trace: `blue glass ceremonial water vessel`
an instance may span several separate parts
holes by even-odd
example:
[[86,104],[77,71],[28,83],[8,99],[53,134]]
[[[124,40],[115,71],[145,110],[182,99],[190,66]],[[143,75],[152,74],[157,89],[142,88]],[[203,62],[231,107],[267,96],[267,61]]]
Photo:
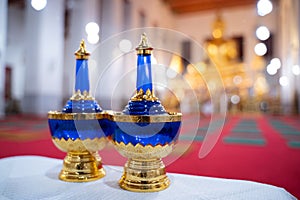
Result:
[[74,93],[63,108],[62,111],[52,111],[48,112],[48,123],[54,144],[61,150],[67,152],[67,155],[64,160],[63,167],[59,175],[60,180],[75,182],[84,182],[98,179],[104,176],[105,172],[102,166],[101,158],[97,152],[105,146],[106,140],[105,135],[101,127],[105,120],[106,115],[94,98],[90,95],[90,91],[88,69],[88,59],[90,55],[86,50],[84,42],[82,39],[79,50],[75,52],[76,60],[75,87]]
[[151,68],[151,54],[153,49],[148,43],[146,35],[143,34],[139,45],[136,49],[137,53],[137,70],[136,93],[129,101],[123,112],[114,112],[110,117],[109,123],[110,129],[108,136],[120,154],[128,158],[124,168],[123,174],[119,182],[120,187],[127,190],[139,192],[150,192],[163,190],[169,186],[170,182],[166,174],[165,167],[161,159],[171,153],[174,145],[177,140],[181,123],[181,113],[167,113],[158,98],[154,95],[153,90]]

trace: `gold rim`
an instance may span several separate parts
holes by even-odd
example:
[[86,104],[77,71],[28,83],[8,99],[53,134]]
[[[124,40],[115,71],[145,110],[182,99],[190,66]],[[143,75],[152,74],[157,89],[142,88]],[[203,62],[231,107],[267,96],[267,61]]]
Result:
[[107,118],[107,114],[106,112],[92,113],[65,113],[58,111],[52,111],[48,112],[48,119],[68,120],[85,120],[102,119]]
[[168,122],[172,122],[181,121],[182,114],[180,113],[169,113],[161,115],[126,115],[120,112],[115,112],[112,117],[113,117],[113,121],[118,122],[124,122],[143,123],[151,123]]
[[166,114],[160,115],[127,115],[120,112],[106,111],[101,112],[97,113],[65,113],[58,111],[52,111],[48,112],[48,119],[70,120],[83,120],[102,119],[106,119],[117,122],[121,122],[142,123],[153,123],[168,122],[172,122],[181,121],[182,115],[181,113],[170,112]]

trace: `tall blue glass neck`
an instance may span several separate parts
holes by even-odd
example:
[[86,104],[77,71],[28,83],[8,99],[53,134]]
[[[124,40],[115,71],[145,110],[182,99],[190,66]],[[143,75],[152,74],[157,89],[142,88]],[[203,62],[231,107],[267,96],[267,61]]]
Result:
[[85,91],[89,92],[90,88],[89,83],[89,79],[88,64],[88,60],[86,59],[77,59],[76,62],[76,66],[75,83],[75,91],[76,91],[80,90],[81,92]]
[[137,77],[136,88],[138,92],[142,88],[145,93],[149,88],[152,93],[152,84],[151,65],[151,55],[149,54],[144,55],[142,54],[138,54],[137,63]]

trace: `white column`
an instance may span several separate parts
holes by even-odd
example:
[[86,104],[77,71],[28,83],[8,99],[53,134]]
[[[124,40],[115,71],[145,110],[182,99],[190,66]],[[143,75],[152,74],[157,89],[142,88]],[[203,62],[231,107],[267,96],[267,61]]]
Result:
[[[123,1],[117,0],[102,0],[101,14],[100,35],[101,41],[99,49],[96,49],[94,56],[92,56],[96,61],[98,69],[96,74],[99,76],[95,79],[100,80],[96,86],[95,90],[97,98],[104,109],[110,109],[114,106],[114,109],[118,109],[121,102],[121,96],[122,91],[115,93],[114,89],[115,89],[123,73],[122,58],[118,60],[119,64],[120,64],[118,68],[111,67],[107,71],[108,64],[113,64],[110,62],[116,61],[118,55],[119,50],[118,45],[121,38],[117,37],[113,38],[111,37],[121,32],[123,28]],[[110,102],[113,100],[115,102]],[[104,74],[104,76],[100,76]]]
[[123,29],[123,10],[122,5],[123,7],[123,2],[119,0],[102,0],[102,4],[101,25],[102,29],[101,30],[101,39],[104,40],[119,32]]
[[[294,64],[300,66],[300,48],[299,44],[300,36],[300,12],[300,2],[298,1],[296,1],[294,6],[295,6],[296,11],[295,14],[296,28],[295,29],[296,33],[295,35],[295,39],[294,39],[296,43],[295,45],[296,47],[295,55],[295,59]],[[299,74],[296,78],[296,88],[297,94],[296,94],[298,98],[298,113],[300,113],[300,76]]]
[[25,18],[25,65],[25,87],[24,98],[22,102],[22,109],[24,113],[30,113],[44,115],[50,110],[62,109],[62,89],[64,46],[64,1],[58,0],[51,0],[43,10],[37,11],[32,8],[29,0],[27,0]]
[[281,43],[280,50],[281,48],[282,70],[282,76],[286,76],[289,81],[287,86],[281,86],[281,102],[283,109],[284,114],[288,114],[295,111],[292,110],[295,96],[296,87],[298,87],[295,77],[292,72],[292,67],[296,64],[297,56],[299,53],[299,28],[297,20],[297,14],[299,11],[299,6],[294,6],[298,4],[298,0],[280,0],[280,14],[281,18],[280,23],[280,31],[281,29],[280,36]]
[[[86,24],[90,22],[96,22],[100,27],[100,17],[101,1],[97,0],[81,1],[83,0],[69,0],[67,6],[68,11],[69,15],[68,22],[69,26],[65,28],[67,28],[67,37],[65,38],[64,67],[63,90],[63,95],[65,102],[72,94],[74,89],[75,67],[75,58],[74,53],[79,47],[80,42],[83,38],[85,41],[86,47],[89,52],[93,53],[94,48],[96,48],[99,42],[96,44],[90,44],[87,39],[87,34],[85,30]],[[90,75],[92,75],[91,71],[92,66],[88,66],[90,67]]]
[[7,25],[7,13],[8,9],[7,0],[1,0],[0,3],[0,117],[1,119],[4,115],[5,104],[4,99],[4,91],[5,71],[5,61],[6,45]]

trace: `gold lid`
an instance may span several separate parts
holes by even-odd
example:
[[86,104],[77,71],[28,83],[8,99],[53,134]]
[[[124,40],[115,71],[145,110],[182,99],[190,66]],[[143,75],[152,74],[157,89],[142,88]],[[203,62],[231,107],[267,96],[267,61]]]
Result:
[[148,42],[148,41],[147,37],[145,33],[144,32],[141,36],[141,40],[139,45],[136,48],[137,54],[151,54],[151,53],[153,49]]
[[156,101],[159,99],[154,95],[153,91],[150,91],[150,89],[146,89],[148,90],[144,93],[143,89],[141,87],[139,91],[136,91],[136,94],[130,99],[133,101],[145,101],[143,100],[150,101]]
[[74,53],[77,60],[78,59],[88,59],[90,55],[89,51],[88,53],[86,49],[84,40],[82,39],[78,50]]

